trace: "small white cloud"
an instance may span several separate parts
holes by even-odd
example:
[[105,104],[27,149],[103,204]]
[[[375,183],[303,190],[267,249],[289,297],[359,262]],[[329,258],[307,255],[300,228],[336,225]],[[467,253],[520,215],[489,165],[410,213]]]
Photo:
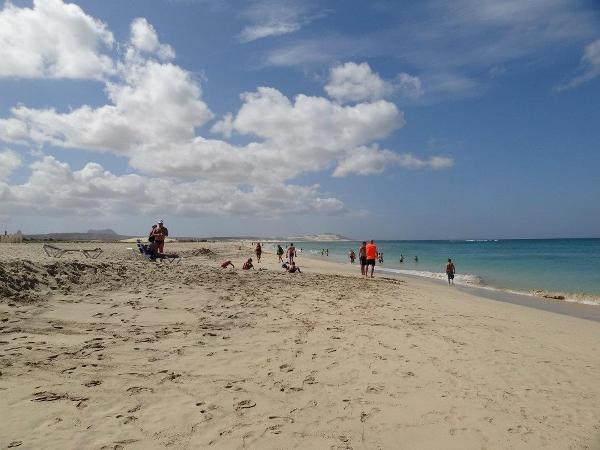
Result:
[[145,18],[135,18],[131,24],[131,34],[130,41],[133,47],[144,53],[155,54],[162,60],[167,60],[175,58],[175,52],[172,47],[166,44],[161,44],[154,28]]
[[341,160],[333,172],[333,176],[338,177],[344,177],[351,174],[362,175],[372,175],[382,173],[386,167],[393,166],[397,166],[408,169],[423,169],[428,168],[436,170],[444,169],[452,167],[454,163],[453,159],[446,157],[438,156],[434,156],[427,159],[422,159],[409,153],[405,154],[399,154],[386,149],[380,150],[375,146],[367,147],[363,146],[352,150],[347,155],[345,159]]
[[330,71],[328,83],[324,88],[328,95],[340,102],[372,101],[388,97],[394,94],[398,94],[407,97],[417,97],[421,95],[421,81],[418,77],[403,73],[398,74],[394,81],[388,81],[383,79],[365,62],[359,64],[352,62],[347,63],[333,67]]
[[114,65],[112,59],[102,52],[110,49],[114,42],[113,36],[104,23],[85,14],[79,6],[59,0],[35,0],[32,8],[20,8],[7,1],[0,11],[0,77],[49,78],[100,79],[114,72]]
[[240,34],[240,41],[245,43],[264,38],[274,36],[279,36],[295,32],[299,30],[304,26],[322,15],[321,13],[316,13],[308,0],[301,2],[290,0],[255,0],[250,2],[248,7],[241,14],[253,23],[245,27]]
[[600,39],[599,39],[592,42],[585,47],[583,56],[581,57],[582,73],[563,84],[555,87],[555,91],[562,91],[572,89],[592,80],[593,79],[600,76]]
[[0,152],[0,181],[8,178],[13,172],[15,170],[21,166],[22,162],[19,154],[14,151],[8,149]]

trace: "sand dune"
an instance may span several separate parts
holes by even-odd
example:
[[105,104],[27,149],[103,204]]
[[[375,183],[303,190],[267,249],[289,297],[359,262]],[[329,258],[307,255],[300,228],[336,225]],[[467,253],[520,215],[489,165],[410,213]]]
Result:
[[[186,256],[178,266],[132,260],[123,244],[106,244],[100,260],[88,261],[74,253],[57,260],[46,257],[38,244],[4,245],[0,265],[0,410],[0,447],[73,449],[232,448],[398,448],[415,449],[600,448],[600,332],[598,323],[478,298],[420,280],[408,279],[363,280],[355,275],[356,268],[299,257],[304,273],[296,276],[279,271],[275,255],[264,254],[262,266],[270,270],[244,272],[238,269],[251,248],[238,243],[171,244],[168,248]],[[219,270],[218,261],[233,258],[237,270]],[[211,251],[196,252],[202,246]]]

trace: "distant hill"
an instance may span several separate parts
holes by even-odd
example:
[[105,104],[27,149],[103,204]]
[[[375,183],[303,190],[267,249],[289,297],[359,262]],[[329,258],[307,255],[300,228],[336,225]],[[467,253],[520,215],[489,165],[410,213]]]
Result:
[[118,241],[126,238],[130,236],[121,235],[110,229],[105,229],[95,230],[91,229],[86,232],[54,233],[24,235],[24,240],[47,241],[100,241],[107,242]]

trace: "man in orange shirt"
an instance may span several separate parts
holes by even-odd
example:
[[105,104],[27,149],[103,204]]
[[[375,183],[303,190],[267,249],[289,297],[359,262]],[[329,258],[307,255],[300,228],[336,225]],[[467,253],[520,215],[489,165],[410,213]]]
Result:
[[373,277],[374,268],[376,259],[378,254],[377,246],[375,245],[372,239],[369,244],[366,245],[366,258],[367,258],[364,276],[368,276],[368,267],[371,266],[371,277]]

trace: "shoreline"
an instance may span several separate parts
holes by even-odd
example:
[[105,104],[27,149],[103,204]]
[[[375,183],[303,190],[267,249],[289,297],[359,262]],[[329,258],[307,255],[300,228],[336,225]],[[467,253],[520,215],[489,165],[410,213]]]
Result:
[[[558,292],[540,291],[539,295],[533,292],[523,291],[513,289],[459,282],[454,281],[456,287],[474,295],[490,299],[558,313],[596,321],[600,321],[600,297],[593,294],[570,292]],[[392,277],[397,278],[405,277],[429,281],[436,285],[448,285],[444,273],[431,273],[437,276],[421,275],[419,271],[413,271],[409,269],[398,269],[378,266],[375,269],[375,274],[382,272]],[[317,255],[305,252],[302,257],[338,264],[342,267],[353,267],[350,263],[344,261],[338,256],[333,255],[332,259],[328,260]],[[356,271],[360,271],[360,266],[355,262]],[[555,298],[559,295],[565,298]]]
[[[493,287],[484,287],[461,284],[455,284],[453,288],[473,296],[545,311],[593,321],[600,322],[600,305],[592,305],[573,301],[547,298],[524,292],[515,292]],[[413,274],[402,272],[398,272],[394,269],[382,268],[376,265],[375,277],[383,272],[385,276],[397,279],[409,278],[422,281],[433,286],[448,286],[445,280]],[[359,276],[360,267],[357,263],[353,265],[337,260],[326,260],[316,255],[302,253],[302,258],[339,266],[340,273]],[[352,267],[352,271],[347,270]]]

